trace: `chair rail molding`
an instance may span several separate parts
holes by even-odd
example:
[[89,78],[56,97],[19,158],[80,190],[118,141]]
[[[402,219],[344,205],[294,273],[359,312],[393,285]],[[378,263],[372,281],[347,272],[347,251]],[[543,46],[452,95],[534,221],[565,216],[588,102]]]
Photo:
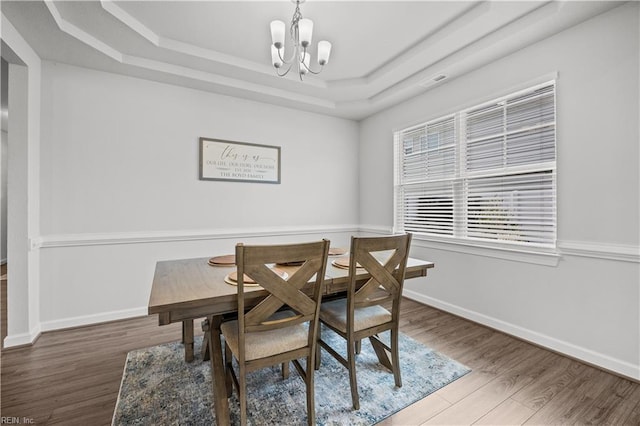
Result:
[[[245,228],[233,228],[223,229],[125,232],[47,235],[30,238],[29,243],[30,249],[103,245],[131,244],[188,241],[211,240],[244,237],[259,237],[350,232],[380,235],[388,235],[393,234],[393,228],[388,226],[347,224],[341,225]],[[557,253],[534,253],[543,258],[555,258],[559,256],[578,256],[637,263],[640,263],[640,246],[635,245],[592,242],[568,240],[559,240],[557,246]],[[466,252],[473,254],[486,255],[488,247],[468,246],[454,248],[457,244],[450,242],[425,240],[418,238],[414,241],[415,245],[438,249]],[[502,257],[505,253],[501,253],[491,257]],[[551,264],[557,264],[557,260],[551,260]],[[548,259],[542,263],[548,264]]]
[[636,245],[619,244],[592,242],[564,240],[559,240],[557,245],[560,252],[564,255],[578,256],[637,263],[640,263],[640,246]]
[[238,228],[195,230],[158,231],[136,232],[92,233],[84,234],[67,234],[47,235],[31,239],[31,248],[48,248],[107,245],[153,243],[166,242],[177,242],[224,239],[246,237],[264,237],[293,235],[359,232],[359,226],[354,224],[344,225],[308,226],[284,227]]
[[366,224],[364,225],[359,225],[359,232],[380,235],[389,235],[393,234],[393,228],[389,226],[385,226],[373,225]]

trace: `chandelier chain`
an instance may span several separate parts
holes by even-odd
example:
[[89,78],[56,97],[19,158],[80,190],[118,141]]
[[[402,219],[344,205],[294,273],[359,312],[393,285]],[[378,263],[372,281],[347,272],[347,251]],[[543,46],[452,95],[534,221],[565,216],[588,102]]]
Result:
[[298,23],[300,19],[303,19],[303,17],[299,7],[301,2],[297,1],[296,2],[296,8],[292,17],[290,29],[290,34],[293,41],[297,44],[298,42]]

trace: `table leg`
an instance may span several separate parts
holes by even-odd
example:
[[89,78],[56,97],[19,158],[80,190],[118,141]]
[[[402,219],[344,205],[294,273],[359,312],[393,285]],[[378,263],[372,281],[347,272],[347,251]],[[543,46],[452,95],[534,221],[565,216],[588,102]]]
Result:
[[185,362],[192,362],[194,358],[194,327],[193,320],[184,320],[182,323],[182,341],[184,345],[185,351]]
[[208,333],[208,343],[211,365],[213,396],[216,419],[217,425],[227,425],[230,423],[229,410],[225,380],[225,369],[222,350],[220,328],[222,320],[222,316],[213,316],[208,318],[208,329],[204,331],[206,336]]
[[211,317],[209,316],[204,320],[202,321],[201,325],[203,332],[205,332],[203,336],[203,340],[201,350],[201,354],[203,362],[209,361],[209,343],[208,345],[209,337],[209,333],[206,333],[207,328],[208,329],[211,322]]

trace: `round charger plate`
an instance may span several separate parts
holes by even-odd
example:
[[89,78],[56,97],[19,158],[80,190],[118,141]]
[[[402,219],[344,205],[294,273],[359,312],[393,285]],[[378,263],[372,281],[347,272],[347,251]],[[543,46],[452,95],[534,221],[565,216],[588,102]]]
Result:
[[225,255],[213,257],[208,260],[209,265],[214,266],[231,266],[235,265],[235,255],[231,254],[229,255]]
[[329,256],[335,256],[342,255],[348,252],[349,251],[345,248],[334,247],[330,247],[328,253]]
[[[228,284],[232,285],[237,286],[237,270],[230,273],[225,276],[224,281]],[[259,285],[257,282],[245,274],[244,277],[244,286],[249,287],[258,287]],[[271,269],[282,278],[287,280],[288,276],[287,273],[276,268]]]
[[[344,269],[348,269],[349,267],[350,257],[345,257],[337,259],[336,259],[332,261],[332,265],[336,266],[336,267]],[[356,267],[358,268],[362,268],[361,264],[357,264]]]

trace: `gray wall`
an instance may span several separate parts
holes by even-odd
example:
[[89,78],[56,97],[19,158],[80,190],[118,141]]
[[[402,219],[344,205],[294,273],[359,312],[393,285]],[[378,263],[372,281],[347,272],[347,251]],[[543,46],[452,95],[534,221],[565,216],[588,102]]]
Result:
[[[295,239],[346,238],[341,231],[358,229],[358,124],[351,121],[71,66],[43,62],[42,104],[41,209],[42,244],[41,253],[41,314],[43,330],[130,316],[145,314],[156,260],[208,256],[233,252],[236,242],[265,238],[270,241]],[[198,180],[199,137],[281,146],[281,184],[242,183]]]
[[410,281],[405,285],[411,297],[535,342],[636,378],[640,378],[639,205],[639,66],[639,3],[629,3],[504,58],[367,119],[361,124],[360,145],[360,222],[370,227],[390,228],[393,224],[393,130],[440,116],[545,80],[557,74],[558,256],[467,247],[440,241],[414,239],[413,254],[434,261],[437,267],[424,282]]

